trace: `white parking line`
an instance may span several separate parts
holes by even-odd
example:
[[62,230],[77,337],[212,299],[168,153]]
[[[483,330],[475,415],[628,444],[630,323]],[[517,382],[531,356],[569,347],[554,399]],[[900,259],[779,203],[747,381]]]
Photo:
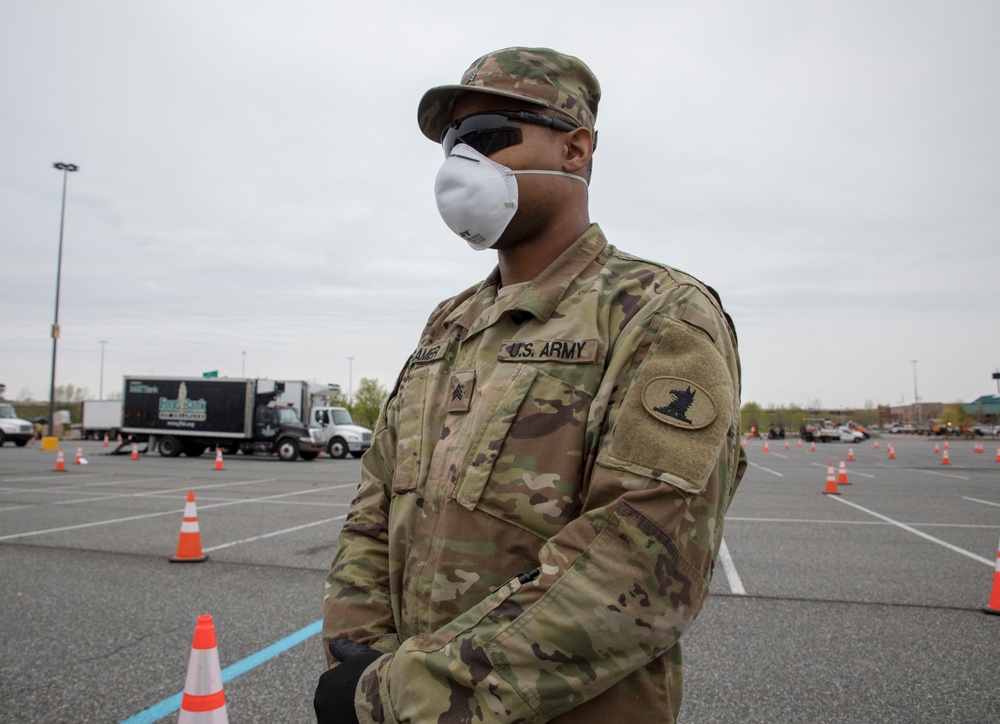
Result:
[[783,474],[765,467],[759,465],[749,460],[749,465],[755,468],[762,470],[778,477],[783,477]]
[[[211,485],[193,486],[185,486],[178,488],[149,491],[143,491],[131,493],[96,493],[96,497],[81,498],[43,503],[36,503],[18,507],[36,507],[53,505],[69,505],[128,498],[163,496],[191,490],[197,491],[214,488],[274,482],[277,480],[273,479],[245,480]],[[167,477],[153,480],[166,480],[177,479]],[[37,491],[41,492],[62,492],[60,491]],[[5,510],[18,509],[16,508],[9,508]]]
[[[61,479],[51,474],[50,475],[15,478],[5,478],[1,481],[5,483],[14,482],[26,482],[38,480],[46,480],[55,481]],[[92,477],[100,473],[78,473],[73,475],[73,480],[85,477]]]
[[736,570],[724,538],[723,538],[718,556],[726,576],[731,592],[735,595],[746,595],[746,591]]
[[[168,515],[175,515],[184,510],[180,508],[171,510],[92,522],[41,530],[23,532],[4,536],[0,536],[0,541],[86,528],[112,524]],[[357,482],[338,485],[274,495],[257,498],[198,506],[203,510],[234,505],[262,502],[280,498],[320,492],[348,487],[357,487]]]
[[[859,521],[836,519],[807,519],[785,518],[761,518],[730,516],[726,516],[726,522],[736,521],[742,522],[782,523],[805,524],[850,525],[879,526],[890,525],[890,523],[878,521]],[[907,525],[926,527],[953,528],[984,529],[1000,529],[1000,523],[996,524],[931,523],[927,522],[912,522]]]
[[826,496],[830,499],[836,500],[837,502],[848,505],[885,521],[925,539],[938,544],[948,549],[961,554],[991,567],[995,567],[995,561],[987,559],[929,535],[925,533],[886,516],[866,508],[848,500]]
[[920,472],[928,474],[957,479],[964,480],[968,481],[971,478],[963,476],[948,474],[932,471],[919,469],[915,469],[916,472]]
[[[865,477],[872,479],[876,479],[876,476],[858,471],[856,470],[848,469],[849,475],[857,475]],[[828,466],[823,464],[812,462],[811,465],[822,468],[826,468]]]
[[1000,507],[1000,503],[982,500],[974,498],[968,497],[963,496],[962,499],[987,505],[993,506]]
[[239,540],[203,549],[203,552],[211,552],[235,546],[241,544],[253,542],[292,532],[346,518],[346,514],[297,526],[290,528]]

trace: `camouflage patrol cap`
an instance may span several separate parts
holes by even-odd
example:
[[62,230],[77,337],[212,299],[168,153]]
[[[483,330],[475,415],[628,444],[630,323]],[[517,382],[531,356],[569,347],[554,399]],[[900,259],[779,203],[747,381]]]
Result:
[[435,87],[425,93],[418,106],[418,123],[424,135],[435,142],[440,142],[442,132],[451,121],[455,104],[462,95],[469,92],[480,92],[533,103],[557,111],[574,119],[593,133],[600,97],[600,86],[592,71],[580,59],[546,48],[513,47],[492,52],[476,60],[463,75],[460,84]]

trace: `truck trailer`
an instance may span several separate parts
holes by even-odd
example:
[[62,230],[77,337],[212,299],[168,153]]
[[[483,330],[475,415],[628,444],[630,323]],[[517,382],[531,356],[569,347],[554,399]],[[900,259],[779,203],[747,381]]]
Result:
[[82,439],[101,439],[106,435],[110,438],[116,438],[122,426],[122,400],[85,400],[82,406],[82,416],[81,435]]
[[183,453],[194,458],[210,447],[218,447],[229,456],[238,452],[277,454],[280,460],[293,461],[301,456],[305,460],[314,460],[323,448],[322,431],[304,425],[295,409],[275,402],[284,391],[284,383],[274,381],[237,378],[179,378],[125,377],[121,432],[131,435],[148,437],[148,452],[158,449],[162,456],[175,457]]

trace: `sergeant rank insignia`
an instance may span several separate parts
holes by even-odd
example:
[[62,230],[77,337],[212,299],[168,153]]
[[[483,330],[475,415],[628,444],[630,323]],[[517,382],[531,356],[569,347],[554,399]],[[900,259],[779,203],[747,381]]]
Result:
[[652,416],[665,423],[684,429],[699,429],[708,426],[715,420],[717,413],[716,405],[710,394],[694,382],[674,377],[658,377],[649,381],[643,390],[642,397],[643,406]]
[[457,371],[452,374],[449,387],[449,393],[448,412],[468,412],[475,384],[475,370],[469,370],[467,371]]

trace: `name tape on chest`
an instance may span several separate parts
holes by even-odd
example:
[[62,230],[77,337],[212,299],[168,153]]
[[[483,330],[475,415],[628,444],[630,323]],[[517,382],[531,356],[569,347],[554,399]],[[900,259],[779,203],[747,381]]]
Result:
[[424,364],[444,358],[448,350],[449,346],[449,342],[442,342],[437,344],[428,346],[420,347],[413,353],[412,362]]
[[559,339],[523,341],[509,340],[503,342],[497,358],[499,362],[552,362],[575,363],[594,363],[597,359],[599,340],[595,339]]

